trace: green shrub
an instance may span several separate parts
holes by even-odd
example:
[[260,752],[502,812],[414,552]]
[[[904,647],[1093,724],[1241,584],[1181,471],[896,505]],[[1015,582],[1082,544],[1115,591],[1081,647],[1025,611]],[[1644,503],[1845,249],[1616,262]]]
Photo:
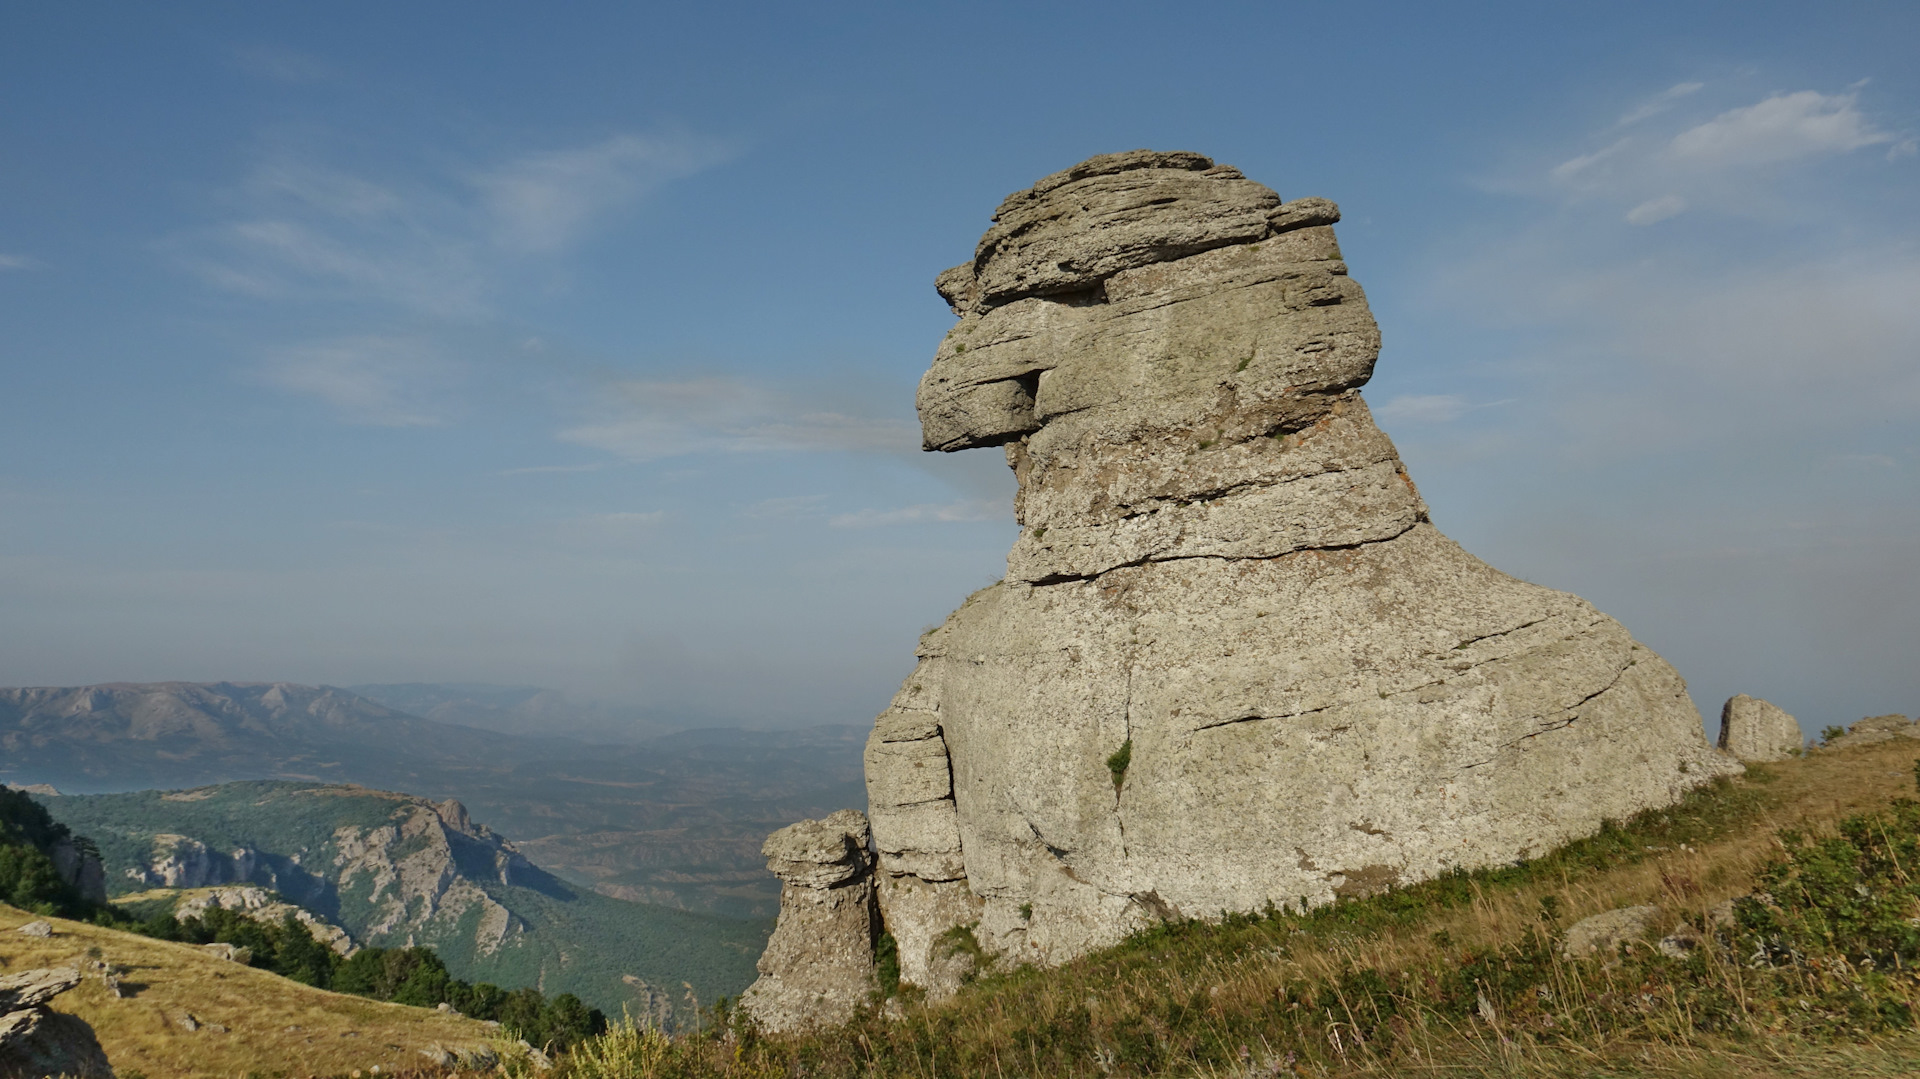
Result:
[[1117,750],[1106,759],[1106,765],[1111,774],[1116,791],[1122,786],[1126,772],[1130,764],[1132,752],[1132,744],[1130,736]]
[[892,934],[883,932],[876,943],[875,952],[875,967],[881,995],[884,999],[898,994],[901,974],[897,941]]

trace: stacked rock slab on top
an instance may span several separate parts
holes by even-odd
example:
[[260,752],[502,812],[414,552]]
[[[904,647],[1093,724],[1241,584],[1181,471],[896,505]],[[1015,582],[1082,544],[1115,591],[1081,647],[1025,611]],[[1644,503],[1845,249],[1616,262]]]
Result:
[[1393,447],[1358,395],[1379,353],[1379,331],[1334,239],[1338,210],[1323,198],[1289,200],[1198,154],[1140,151],[1094,158],[1005,199],[971,262],[939,274],[938,288],[959,317],[922,382],[917,400],[928,449],[1003,446],[1017,477],[1019,535],[1002,581],[973,595],[919,646],[919,665],[875,726],[866,757],[878,905],[900,952],[902,980],[939,991],[943,941],[960,925],[1001,962],[1061,962],[1162,918],[1318,904],[1443,872],[1533,856],[1741,766],[1708,745],[1683,682],[1667,663],[1582,599],[1499,574],[1438,533]]

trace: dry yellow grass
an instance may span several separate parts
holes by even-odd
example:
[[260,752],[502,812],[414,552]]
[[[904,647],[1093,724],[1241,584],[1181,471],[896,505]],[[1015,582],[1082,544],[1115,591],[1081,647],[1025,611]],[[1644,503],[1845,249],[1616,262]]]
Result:
[[[56,999],[54,1007],[89,1022],[121,1079],[140,1073],[148,1078],[343,1075],[380,1065],[382,1072],[419,1068],[429,1062],[419,1052],[431,1046],[478,1047],[498,1037],[497,1029],[463,1017],[324,991],[212,956],[196,946],[167,942],[83,923],[51,918],[53,937],[29,938],[14,931],[37,917],[0,904],[0,972],[66,965],[83,969],[96,956],[119,971],[124,998],[114,999],[97,976]],[[200,1026],[191,1032],[179,1020],[190,1013]]]

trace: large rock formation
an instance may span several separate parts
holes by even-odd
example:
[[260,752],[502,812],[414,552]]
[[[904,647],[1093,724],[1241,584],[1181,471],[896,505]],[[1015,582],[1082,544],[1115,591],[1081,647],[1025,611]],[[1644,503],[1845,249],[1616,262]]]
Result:
[[1444,872],[1534,856],[1740,766],[1708,745],[1681,677],[1617,623],[1578,597],[1507,577],[1439,534],[1394,448],[1359,397],[1380,349],[1380,333],[1334,239],[1338,210],[1324,198],[1289,200],[1198,154],[1139,152],[1096,157],[1005,199],[971,261],[939,275],[937,286],[957,316],[918,392],[926,448],[943,452],[1001,445],[1020,483],[1015,512],[1023,528],[1002,581],[975,594],[919,644],[919,665],[874,728],[866,761],[879,902],[907,982],[941,988],[936,944],[958,925],[1004,962],[1060,962],[1163,918],[1319,904]]

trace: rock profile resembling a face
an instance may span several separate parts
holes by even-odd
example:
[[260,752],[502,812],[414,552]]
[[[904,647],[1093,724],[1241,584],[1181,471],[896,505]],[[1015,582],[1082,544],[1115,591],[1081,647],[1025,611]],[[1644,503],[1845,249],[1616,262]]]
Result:
[[937,286],[960,320],[942,341],[917,395],[926,448],[943,451],[1001,446],[1017,476],[1019,535],[1003,580],[973,595],[918,647],[919,664],[877,723],[865,754],[877,899],[905,981],[941,994],[944,952],[960,932],[997,963],[1059,963],[1164,918],[1322,904],[1450,871],[1536,856],[1741,767],[1708,745],[1681,677],[1617,623],[1578,597],[1504,576],[1438,533],[1395,450],[1360,396],[1380,350],[1379,330],[1334,238],[1338,209],[1324,198],[1290,200],[1199,154],[1141,151],[1095,157],[1005,199],[971,261],[939,275]]

